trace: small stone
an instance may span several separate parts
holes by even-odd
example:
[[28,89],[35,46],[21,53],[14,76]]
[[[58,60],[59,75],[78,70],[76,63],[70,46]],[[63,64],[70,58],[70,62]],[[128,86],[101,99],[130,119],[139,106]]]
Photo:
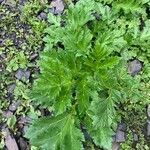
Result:
[[[0,39],[0,46],[3,46],[4,42],[4,40],[2,39]],[[0,4],[1,2],[1,0],[0,0]]]
[[24,126],[22,132],[24,134],[27,132],[28,128],[28,126]]
[[18,139],[19,146],[21,150],[27,150],[29,148],[27,143],[24,139],[20,137],[19,141]]
[[30,75],[31,74],[29,70],[18,69],[15,75],[15,76],[18,80],[22,80],[24,77],[27,81],[29,79]]
[[8,150],[19,150],[18,146],[15,139],[9,135],[10,136],[7,136],[5,140],[5,144]]
[[4,111],[3,114],[4,117],[7,118],[11,117],[13,114],[10,110],[6,110],[8,111]]
[[17,107],[19,106],[20,102],[14,102],[9,106],[9,110],[13,112],[16,111]]
[[41,12],[38,16],[38,18],[42,20],[46,20],[47,18],[47,14],[45,12]]
[[31,74],[29,70],[28,70],[24,72],[24,75],[27,81],[29,79],[30,75]]
[[116,142],[113,142],[112,145],[112,150],[120,150],[120,144]]
[[142,64],[139,60],[135,59],[137,60],[130,61],[128,65],[128,72],[133,76],[137,75],[142,69]]
[[122,142],[125,142],[126,138],[125,140],[125,132],[118,130],[116,134],[116,142],[120,142],[118,143]]
[[150,121],[148,121],[147,126],[147,136],[150,136]]
[[14,137],[10,135],[10,132],[8,128],[6,128],[2,130],[2,132],[5,138],[5,145],[7,149],[8,150],[19,150],[18,146]]
[[33,53],[30,57],[30,61],[36,60],[35,59],[39,56],[38,55],[37,53]]
[[123,131],[125,132],[126,130],[126,124],[124,123],[120,123],[118,126],[118,130]]
[[5,0],[0,0],[0,4],[1,3]]
[[[0,55],[0,60],[4,60],[6,58],[6,54],[2,53]],[[1,45],[0,44],[0,46],[1,46]]]
[[52,8],[48,8],[48,12],[54,14],[55,14],[55,8],[54,7]]
[[27,117],[20,117],[18,123],[18,124],[22,124],[25,125],[31,123],[32,119],[26,116]]
[[138,135],[135,133],[133,133],[133,140],[136,142],[140,141],[139,140]]
[[54,10],[54,14],[61,14],[63,12],[64,8],[64,4],[62,0],[54,0],[51,2],[51,6],[56,10]]
[[14,83],[7,86],[9,87],[7,89],[8,93],[13,93],[16,86],[16,84]]
[[24,71],[22,69],[18,69],[15,75],[15,77],[19,80],[21,80],[24,74]]
[[150,105],[148,105],[147,112],[148,117],[150,117]]
[[23,5],[28,1],[26,0],[19,0],[19,4],[22,5]]

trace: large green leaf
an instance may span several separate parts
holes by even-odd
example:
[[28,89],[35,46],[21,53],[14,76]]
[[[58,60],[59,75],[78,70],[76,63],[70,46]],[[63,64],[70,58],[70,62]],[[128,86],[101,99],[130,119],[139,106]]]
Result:
[[[113,132],[112,131],[111,127],[113,127],[115,122],[116,113],[115,108],[115,102],[110,92],[109,92],[107,97],[107,93],[105,94],[101,93],[99,97],[99,95],[95,90],[93,93],[92,91],[92,96],[93,100],[91,104],[90,110],[92,111],[92,115],[91,117],[93,121],[93,126],[90,130],[90,131],[95,143],[100,146],[107,149],[111,149],[112,135]],[[104,95],[101,95],[102,94]]]
[[44,150],[81,150],[83,149],[82,144],[81,142],[85,140],[84,139],[83,135],[80,130],[75,125],[75,119],[73,115],[66,113],[65,114],[59,115],[56,117],[49,118],[45,118],[39,119],[33,122],[25,136],[30,139],[32,145],[33,145]]

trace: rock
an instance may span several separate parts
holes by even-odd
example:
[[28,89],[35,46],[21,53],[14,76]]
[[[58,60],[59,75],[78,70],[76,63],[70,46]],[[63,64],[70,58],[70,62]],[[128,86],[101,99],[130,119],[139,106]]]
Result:
[[28,1],[26,0],[19,0],[19,4],[22,5],[23,5]]
[[52,8],[48,8],[48,12],[54,14],[55,14],[55,8],[54,7]]
[[24,72],[26,80],[28,80],[30,76],[30,74],[31,74],[29,70],[28,70]]
[[24,75],[24,71],[21,69],[20,69],[16,72],[15,77],[19,80],[21,80]]
[[4,3],[4,4],[9,6],[14,7],[16,6],[16,1],[14,0],[5,0]]
[[148,117],[150,117],[150,105],[148,105],[147,112]]
[[148,121],[147,124],[147,136],[150,136],[150,121]]
[[133,76],[137,75],[142,69],[142,64],[139,60],[135,59],[137,60],[130,61],[128,65],[128,72]]
[[63,12],[64,8],[64,4],[62,0],[53,0],[51,3],[51,5],[54,9],[54,14],[61,14]]
[[41,12],[38,16],[38,18],[42,20],[46,20],[47,18],[47,14],[45,12]]
[[[4,40],[2,39],[0,39],[0,46],[2,47],[4,44]],[[0,4],[1,2],[1,0],[0,0]]]
[[28,126],[24,126],[22,132],[24,134],[27,132],[28,128]]
[[14,138],[13,139],[10,135],[6,137],[5,140],[5,144],[8,150],[19,150],[18,146]]
[[116,142],[120,142],[118,143],[122,142],[125,142],[126,138],[125,140],[125,132],[118,130],[116,134]]
[[124,123],[120,123],[118,126],[115,138],[115,141],[120,143],[121,142],[125,142],[126,139],[125,134],[126,128],[126,124]]
[[13,112],[16,111],[17,107],[19,106],[20,102],[14,102],[9,106],[9,110]]
[[0,4],[1,3],[5,0],[0,0]]
[[[0,55],[0,59],[1,61],[5,59],[6,59],[6,54],[2,53]],[[1,46],[1,45],[0,44],[0,46]]]
[[113,142],[112,145],[112,150],[120,150],[120,144],[116,142]]
[[8,150],[19,150],[18,146],[15,139],[13,139],[15,138],[11,136],[9,131],[8,128],[4,128],[6,129],[2,129],[4,130],[2,131],[5,138],[5,145],[7,149]]
[[35,60],[38,56],[38,54],[37,53],[33,53],[32,55],[31,53],[30,60],[31,61]]
[[124,131],[125,133],[126,129],[126,124],[124,123],[120,123],[118,126],[118,130]]
[[10,118],[13,114],[10,110],[5,111],[3,112],[3,116],[6,118]]
[[15,76],[18,80],[22,80],[24,77],[27,81],[29,79],[30,75],[30,71],[28,70],[18,69],[15,75]]
[[14,83],[9,85],[8,85],[7,89],[8,93],[12,93],[11,94],[13,93],[16,86],[16,84]]
[[9,101],[13,99],[14,95],[14,91],[16,87],[16,84],[13,83],[13,84],[8,85],[7,90],[7,99],[5,100],[9,100]]
[[21,136],[19,140],[18,139],[19,146],[21,150],[29,150],[29,148],[27,143]]
[[20,131],[23,135],[25,134],[28,128],[28,125],[31,123],[32,119],[26,116],[27,117],[20,117],[18,123],[18,127]]
[[20,117],[18,123],[18,124],[22,124],[25,125],[31,123],[32,119],[26,116],[27,117]]
[[133,140],[136,142],[140,141],[139,140],[138,135],[135,133],[133,133]]

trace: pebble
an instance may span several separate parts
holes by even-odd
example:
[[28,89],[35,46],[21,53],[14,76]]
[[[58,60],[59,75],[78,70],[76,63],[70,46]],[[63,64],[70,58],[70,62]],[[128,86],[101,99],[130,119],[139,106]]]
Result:
[[112,150],[120,150],[120,144],[116,142],[113,142],[112,145]]
[[124,123],[120,123],[118,126],[118,130],[124,131],[125,133],[126,129],[126,124]]
[[147,124],[147,136],[150,136],[150,121],[148,121]]
[[118,143],[122,142],[125,142],[126,138],[125,137],[125,132],[121,131],[118,130],[116,134],[116,142],[120,142]]
[[2,130],[3,134],[5,138],[5,145],[7,149],[8,150],[19,150],[17,143],[15,139],[11,134],[10,136],[10,132],[8,128],[6,128]]
[[46,20],[47,18],[47,14],[45,12],[41,12],[38,16],[38,18],[42,20]]
[[19,106],[20,102],[14,102],[9,106],[9,110],[13,112],[16,111],[17,107]]
[[31,123],[32,119],[26,116],[27,117],[20,117],[18,123],[18,124],[22,124],[25,125]]
[[29,79],[30,75],[30,71],[28,70],[18,69],[15,75],[15,76],[18,80],[22,80],[24,77],[27,81]]
[[5,0],[0,0],[0,4],[1,3]]
[[150,105],[148,105],[147,112],[148,117],[150,117]]
[[[4,40],[2,39],[0,39],[0,46],[2,47],[4,43]],[[1,3],[1,2],[0,1],[0,3]]]
[[142,69],[142,64],[139,60],[135,59],[135,60],[129,62],[128,67],[128,72],[133,76],[137,75]]
[[24,3],[28,1],[26,0],[19,0],[19,4],[22,5],[26,4]]
[[14,113],[9,110],[5,111],[4,110],[3,115],[6,119],[7,118],[11,117],[13,114]]
[[136,142],[140,141],[139,140],[138,135],[135,133],[133,133],[133,140]]
[[28,126],[24,126],[22,132],[24,134],[27,132],[28,128]]
[[54,9],[54,14],[61,14],[64,10],[64,4],[62,0],[53,0],[51,3],[51,5]]
[[115,141],[119,143],[121,142],[125,142],[126,138],[125,132],[126,130],[126,124],[124,123],[120,123],[118,126],[115,138]]
[[10,136],[7,136],[5,140],[5,144],[8,150],[19,150],[18,146],[15,139],[9,135]]
[[9,93],[13,93],[16,86],[16,84],[14,83],[9,85],[8,84],[7,91]]
[[32,55],[31,53],[30,60],[31,61],[35,60],[38,56],[38,54],[37,53],[33,53]]
[[21,136],[18,141],[20,149],[23,150],[29,150],[29,148],[27,143]]

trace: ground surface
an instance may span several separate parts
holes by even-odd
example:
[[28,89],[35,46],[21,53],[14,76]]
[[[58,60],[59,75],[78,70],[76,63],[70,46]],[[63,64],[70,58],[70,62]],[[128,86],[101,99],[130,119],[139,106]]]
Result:
[[[0,84],[1,88],[0,93],[1,98],[0,101],[0,149],[17,150],[27,150],[31,149],[27,139],[24,138],[24,134],[26,130],[28,125],[32,120],[32,119],[42,115],[49,115],[49,112],[31,103],[27,93],[31,88],[33,82],[39,72],[37,61],[39,59],[39,55],[43,48],[43,43],[42,39],[44,35],[43,30],[48,25],[46,22],[47,15],[50,11],[55,14],[59,14],[64,10],[64,6],[61,0],[56,1],[51,3],[44,0],[31,2],[31,3],[26,0],[17,0],[19,1],[11,0],[0,0],[0,62],[0,72],[1,70],[0,79]],[[148,142],[144,136],[150,136],[150,123],[146,124],[147,117],[146,106],[139,104],[135,105],[135,112],[131,111],[133,109],[132,105],[128,105],[127,110],[131,118],[126,117],[127,114],[124,114],[127,122],[119,125],[116,136],[115,141],[119,143],[121,142],[125,142],[123,146],[125,150],[126,148],[130,149],[133,142],[139,142],[139,145],[143,145],[143,147],[138,149],[150,149]],[[130,66],[129,71],[131,74],[135,74],[142,70],[142,62],[138,60],[130,61]],[[118,144],[114,143],[114,149],[118,147]],[[145,83],[143,86],[149,88],[148,81],[146,86]],[[148,78],[143,75],[143,79]],[[141,132],[144,129],[148,129],[143,131],[146,133]],[[129,127],[133,127],[131,131]],[[36,149],[33,146],[32,149]],[[126,127],[129,123],[130,125]],[[132,131],[135,129],[135,132]],[[125,138],[128,137],[128,140]],[[134,123],[131,125],[130,123]]]

